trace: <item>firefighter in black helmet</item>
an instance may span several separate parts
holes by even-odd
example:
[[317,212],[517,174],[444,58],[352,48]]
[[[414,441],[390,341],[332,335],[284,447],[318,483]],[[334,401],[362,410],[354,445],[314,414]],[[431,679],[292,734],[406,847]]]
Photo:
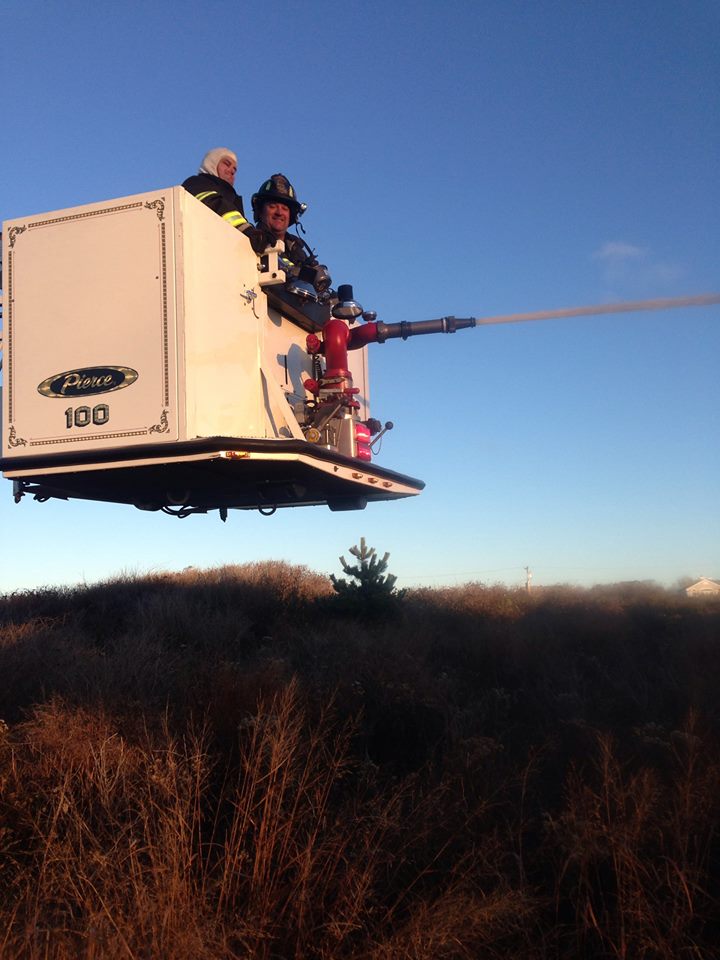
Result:
[[280,172],[266,179],[252,198],[253,213],[258,229],[269,232],[275,240],[282,240],[285,245],[285,259],[290,262],[289,275],[310,283],[319,294],[329,290],[331,279],[324,265],[319,264],[313,253],[307,245],[299,236],[287,232],[289,227],[297,223],[299,218],[305,211],[306,205],[299,202],[294,189],[288,179]]

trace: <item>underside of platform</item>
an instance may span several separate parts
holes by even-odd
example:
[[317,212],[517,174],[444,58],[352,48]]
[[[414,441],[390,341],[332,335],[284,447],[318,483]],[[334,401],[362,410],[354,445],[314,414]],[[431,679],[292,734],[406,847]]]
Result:
[[41,500],[53,498],[93,500],[129,504],[145,510],[163,510],[180,516],[217,509],[258,509],[269,512],[281,507],[327,504],[333,510],[363,509],[368,502],[396,499],[416,495],[425,487],[422,481],[370,464],[351,459],[307,442],[292,440],[258,440],[215,436],[171,445],[159,444],[93,453],[18,457],[0,462],[4,475],[15,482],[16,500],[27,494]]

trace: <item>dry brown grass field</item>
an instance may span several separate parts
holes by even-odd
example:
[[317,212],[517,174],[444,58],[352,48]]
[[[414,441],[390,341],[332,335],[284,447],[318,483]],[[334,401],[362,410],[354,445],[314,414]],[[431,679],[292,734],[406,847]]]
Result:
[[702,960],[717,957],[720,940],[720,603],[695,601],[646,585],[522,592],[473,583],[459,588],[414,590],[366,609],[341,602],[327,577],[281,563],[266,563],[0,596],[0,956],[5,960],[232,960],[559,960],[583,958]]

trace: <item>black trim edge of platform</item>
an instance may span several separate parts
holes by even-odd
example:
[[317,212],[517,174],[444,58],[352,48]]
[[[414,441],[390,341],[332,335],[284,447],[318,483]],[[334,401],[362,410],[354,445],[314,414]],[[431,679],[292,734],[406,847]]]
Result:
[[390,480],[410,485],[422,490],[426,486],[423,481],[374,464],[350,458],[302,440],[275,440],[227,437],[223,436],[180,441],[120,447],[109,450],[98,450],[74,451],[61,454],[25,456],[0,459],[0,471],[33,470],[41,474],[44,469],[65,466],[100,464],[118,461],[130,461],[152,458],[161,461],[169,461],[177,457],[220,452],[229,449],[252,453],[266,453],[270,452],[309,456],[361,472],[376,474]]

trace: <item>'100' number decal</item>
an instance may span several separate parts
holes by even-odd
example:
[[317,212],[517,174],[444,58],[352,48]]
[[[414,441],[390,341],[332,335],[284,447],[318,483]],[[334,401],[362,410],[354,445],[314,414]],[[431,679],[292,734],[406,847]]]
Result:
[[96,426],[101,426],[105,424],[109,421],[110,413],[108,404],[98,404],[91,408],[88,406],[69,407],[65,410],[66,428],[70,430],[73,426],[82,428],[87,426],[91,423]]

